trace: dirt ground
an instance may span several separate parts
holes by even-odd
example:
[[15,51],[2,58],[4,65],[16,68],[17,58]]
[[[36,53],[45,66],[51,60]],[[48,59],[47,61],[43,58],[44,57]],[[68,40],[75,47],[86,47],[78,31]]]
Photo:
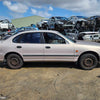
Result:
[[24,67],[20,69],[16,70],[13,70],[3,67],[1,63],[0,67],[0,100],[100,100],[100,68],[96,68],[92,70],[84,70],[77,68],[77,66],[73,63],[25,63]]

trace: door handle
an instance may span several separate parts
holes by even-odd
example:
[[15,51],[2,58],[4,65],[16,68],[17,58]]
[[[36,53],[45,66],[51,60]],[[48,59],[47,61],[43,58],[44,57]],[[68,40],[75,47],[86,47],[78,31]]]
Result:
[[17,46],[17,48],[23,48],[21,46]]
[[52,48],[49,46],[44,47],[47,49],[48,49]]

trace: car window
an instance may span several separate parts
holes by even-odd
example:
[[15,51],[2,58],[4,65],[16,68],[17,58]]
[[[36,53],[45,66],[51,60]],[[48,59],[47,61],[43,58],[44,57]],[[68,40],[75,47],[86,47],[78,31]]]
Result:
[[98,37],[98,35],[94,35],[94,37]]
[[66,42],[64,41],[66,40],[56,34],[50,33],[43,33],[44,38],[45,42],[45,43],[50,44],[65,44]]
[[23,34],[16,36],[13,40],[14,43],[20,43],[20,39],[22,38],[24,34]]
[[16,43],[41,43],[41,33],[27,33],[19,35],[13,39],[13,42]]

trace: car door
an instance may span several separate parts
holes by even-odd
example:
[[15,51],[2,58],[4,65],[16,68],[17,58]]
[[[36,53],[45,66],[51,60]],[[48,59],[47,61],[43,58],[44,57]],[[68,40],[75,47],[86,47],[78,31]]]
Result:
[[45,59],[44,57],[45,61],[74,61],[74,56],[75,58],[74,54],[75,56],[74,49],[74,45],[69,43],[62,37],[56,34],[52,33],[43,33],[44,38],[45,42],[44,46],[45,50],[44,49]]
[[36,32],[32,32],[34,33],[25,33],[18,36],[13,40],[15,44],[17,41],[16,47],[17,49],[21,49],[20,52],[21,50],[21,55],[22,55],[25,61],[43,61],[44,50],[41,36],[42,33]]

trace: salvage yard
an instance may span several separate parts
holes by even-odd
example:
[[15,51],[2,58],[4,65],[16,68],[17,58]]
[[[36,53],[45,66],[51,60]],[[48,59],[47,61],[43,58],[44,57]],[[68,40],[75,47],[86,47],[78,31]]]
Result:
[[73,63],[25,63],[24,67],[20,69],[14,70],[6,68],[7,64],[4,68],[2,64],[1,63],[0,72],[0,100],[100,100],[100,68],[95,68],[92,70],[83,70],[79,68]]

